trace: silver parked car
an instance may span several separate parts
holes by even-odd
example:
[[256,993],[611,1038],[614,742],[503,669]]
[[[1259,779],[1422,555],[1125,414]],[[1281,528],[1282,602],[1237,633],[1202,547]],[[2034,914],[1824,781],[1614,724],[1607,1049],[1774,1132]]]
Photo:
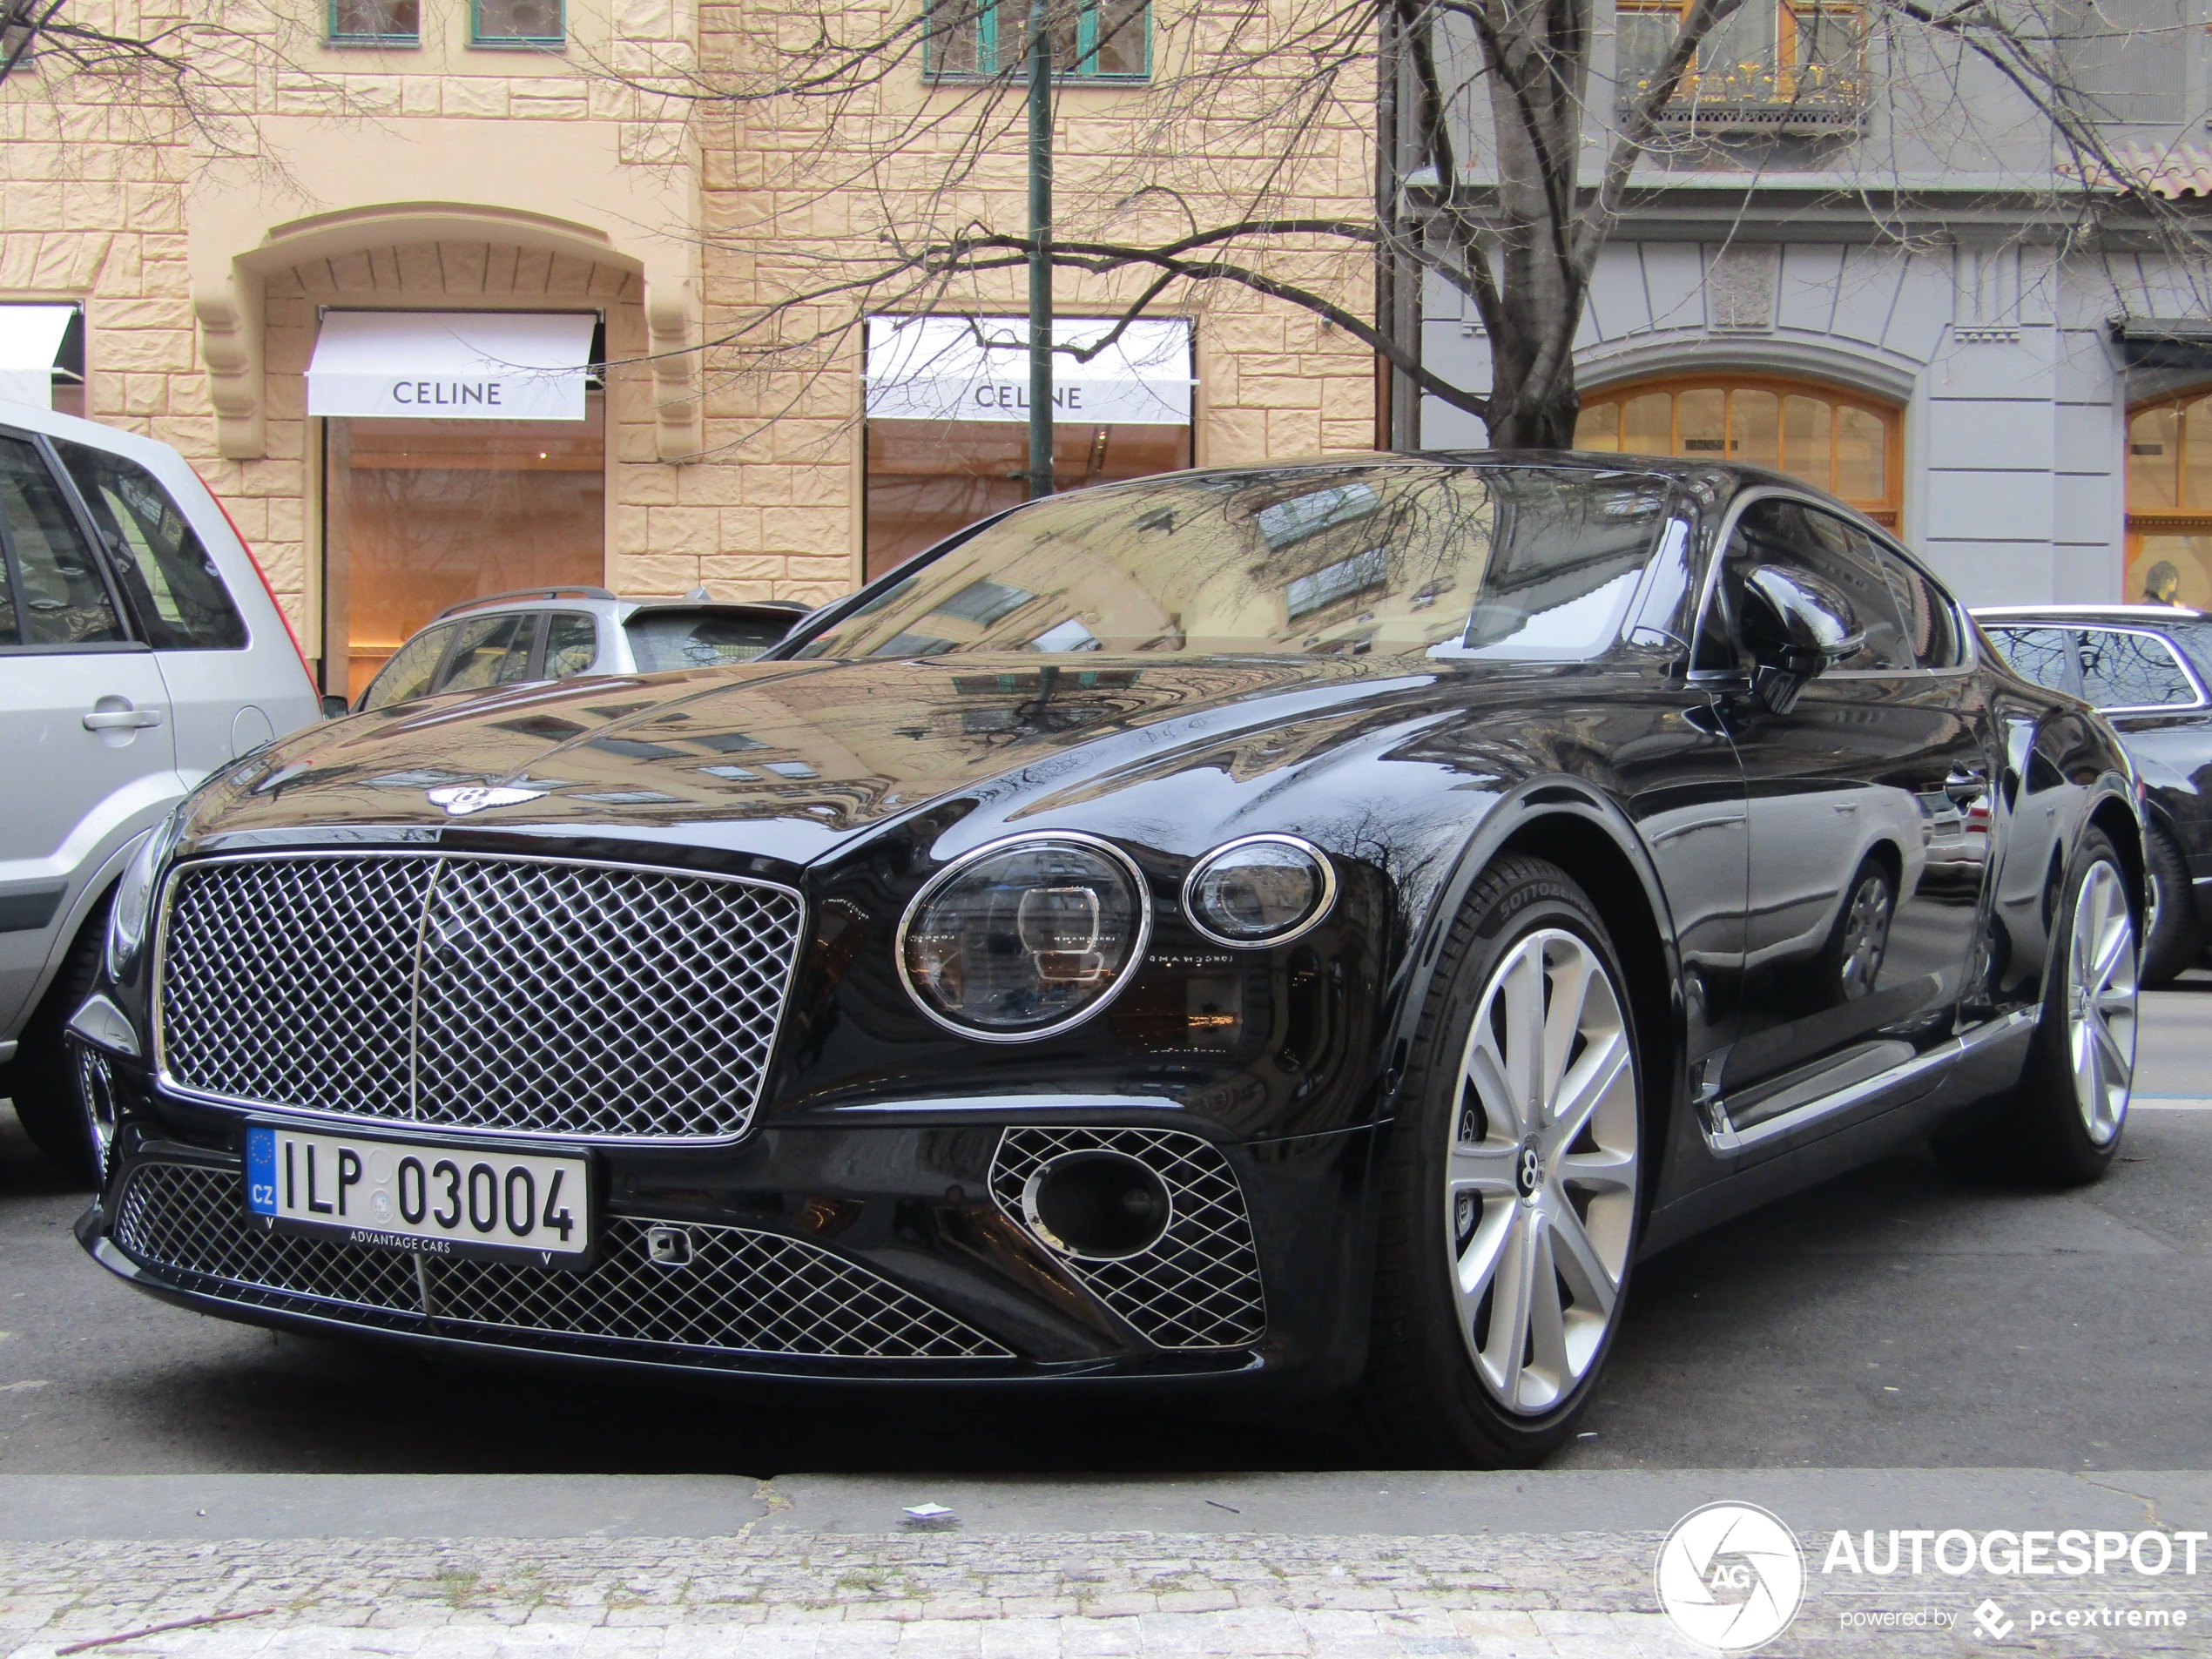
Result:
[[628,674],[725,664],[750,660],[782,639],[808,608],[788,601],[713,603],[701,590],[680,599],[623,598],[598,587],[529,589],[475,599],[450,608],[403,644],[361,695],[356,710],[370,711],[428,695],[590,675]]
[[110,900],[134,852],[212,769],[317,718],[320,702],[305,661],[251,554],[193,469],[169,445],[30,406],[0,403],[0,760],[8,785],[0,819],[0,1088],[41,1150],[88,1180],[94,1168],[83,1106],[62,1035],[95,977]]

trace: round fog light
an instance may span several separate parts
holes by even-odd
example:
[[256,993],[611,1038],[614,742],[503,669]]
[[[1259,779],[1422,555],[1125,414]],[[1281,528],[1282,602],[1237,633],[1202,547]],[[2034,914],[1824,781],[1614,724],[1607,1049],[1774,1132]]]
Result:
[[1334,868],[1318,848],[1298,837],[1270,834],[1242,838],[1214,849],[1197,861],[1184,885],[1184,910],[1194,928],[1214,942],[1236,948],[1272,946],[1298,936],[1323,919],[1334,899]]
[[1033,1172],[1022,1193],[1023,1217],[1031,1231],[1045,1244],[1063,1254],[1082,1259],[1114,1260],[1143,1253],[1157,1244],[1174,1218],[1170,1197],[1162,1179],[1142,1162],[1116,1152],[1089,1151],[1072,1153],[1049,1161]]

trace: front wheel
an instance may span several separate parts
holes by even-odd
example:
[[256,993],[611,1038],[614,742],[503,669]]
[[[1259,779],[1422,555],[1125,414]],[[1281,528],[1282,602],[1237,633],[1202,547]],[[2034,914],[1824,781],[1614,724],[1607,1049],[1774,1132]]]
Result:
[[2130,1100],[2134,1058],[2141,947],[2128,869],[2107,834],[2093,828],[2086,836],[2061,899],[2044,1003],[2024,1076],[2009,1098],[1936,1137],[1935,1149],[1946,1163],[1965,1175],[2067,1185],[2084,1184],[2102,1177],[2116,1153]]
[[1606,927],[1579,886],[1549,862],[1514,857],[1484,873],[1442,949],[1386,1152],[1366,1417],[1390,1448],[1420,1464],[1529,1465],[1564,1440],[1588,1399],[1619,1323],[1642,1213],[1643,1128],[1639,1057],[1624,976]]

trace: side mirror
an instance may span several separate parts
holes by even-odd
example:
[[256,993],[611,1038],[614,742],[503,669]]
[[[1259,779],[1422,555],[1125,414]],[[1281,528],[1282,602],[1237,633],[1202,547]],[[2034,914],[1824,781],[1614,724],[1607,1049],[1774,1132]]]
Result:
[[327,719],[343,718],[351,711],[347,698],[339,694],[325,694],[320,701],[322,717]]
[[1755,664],[1753,691],[1764,707],[1777,715],[1788,714],[1806,684],[1857,651],[1864,639],[1849,602],[1834,586],[1806,572],[1765,565],[1756,567],[1744,577],[1739,634]]

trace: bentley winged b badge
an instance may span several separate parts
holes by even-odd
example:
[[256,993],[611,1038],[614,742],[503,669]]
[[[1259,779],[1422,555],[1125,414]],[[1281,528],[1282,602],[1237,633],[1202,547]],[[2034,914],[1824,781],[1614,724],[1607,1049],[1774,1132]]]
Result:
[[505,786],[472,785],[440,786],[426,791],[428,800],[443,807],[449,816],[465,816],[484,809],[519,804],[544,797],[548,791]]

